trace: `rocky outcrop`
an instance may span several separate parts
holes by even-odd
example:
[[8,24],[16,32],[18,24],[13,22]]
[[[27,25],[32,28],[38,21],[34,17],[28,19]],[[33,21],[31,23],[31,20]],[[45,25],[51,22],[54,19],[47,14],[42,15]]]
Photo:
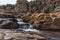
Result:
[[56,27],[57,28],[59,28],[60,30],[60,18],[56,18],[53,23]]
[[17,0],[17,5],[16,3],[15,11],[20,12],[27,12],[28,10],[28,4],[27,0]]
[[44,22],[42,26],[43,28],[48,29],[60,29],[60,26],[59,28],[60,25],[59,26],[60,23],[59,19],[60,21],[60,17],[57,16],[59,15],[49,14],[47,15],[46,13],[43,20],[44,20]]
[[24,14],[26,15],[21,16],[22,20],[23,18],[24,20],[25,21],[32,24],[34,28],[39,29],[39,30],[42,29],[49,29],[47,30],[52,29],[60,29],[59,25],[60,21],[59,23],[60,15],[59,13],[60,13],[60,12],[55,13],[51,13],[47,14],[43,13],[31,13],[33,14],[29,13]]
[[1,26],[0,28],[5,29],[15,29],[19,28],[19,27],[18,23],[14,22],[11,22],[7,23]]
[[[52,12],[58,12],[59,11],[60,1],[58,0],[36,0],[28,2],[26,1],[28,0],[24,0],[20,1],[22,0],[17,0],[16,7],[16,11],[22,12],[40,12],[38,13],[43,12],[49,7],[51,13]],[[19,10],[20,10],[21,11],[19,11]]]

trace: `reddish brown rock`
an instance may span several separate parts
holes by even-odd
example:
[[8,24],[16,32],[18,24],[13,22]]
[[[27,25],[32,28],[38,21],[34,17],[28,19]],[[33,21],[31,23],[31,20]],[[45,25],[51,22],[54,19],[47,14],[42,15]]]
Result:
[[60,18],[56,18],[53,23],[53,25],[57,26],[55,27],[59,29],[60,29]]

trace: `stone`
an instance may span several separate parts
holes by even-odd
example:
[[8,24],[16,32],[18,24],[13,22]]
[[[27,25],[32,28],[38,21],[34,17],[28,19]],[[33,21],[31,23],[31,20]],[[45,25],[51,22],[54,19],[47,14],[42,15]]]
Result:
[[56,27],[56,29],[60,29],[60,18],[56,18],[53,23],[53,25],[57,26]]
[[0,40],[4,38],[5,35],[2,33],[0,33]]

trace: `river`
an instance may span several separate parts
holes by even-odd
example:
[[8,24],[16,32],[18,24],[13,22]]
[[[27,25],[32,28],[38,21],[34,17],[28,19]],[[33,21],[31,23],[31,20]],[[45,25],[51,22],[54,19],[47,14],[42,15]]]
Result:
[[[38,35],[41,35],[45,37],[46,39],[47,40],[60,40],[60,32],[51,32],[47,31],[49,32],[45,31],[40,31],[40,34]],[[5,18],[0,18],[0,22],[1,20],[5,21],[0,25],[1,26],[9,22],[13,22],[9,20],[12,18],[7,18],[3,19]],[[20,19],[16,19],[20,22],[24,21],[21,19]],[[35,29],[30,29],[30,32],[32,30],[33,31]],[[2,30],[4,29],[0,29]],[[7,30],[6,28],[5,30]],[[10,32],[12,32],[11,30]],[[16,28],[16,30],[17,30],[17,29]],[[18,31],[19,31],[19,30],[18,29]],[[39,30],[38,29],[38,31],[39,31]],[[0,32],[1,32],[1,31],[0,30]],[[2,32],[3,32],[4,31],[2,31]],[[17,31],[17,33],[18,33],[18,32]],[[41,32],[42,32],[42,33],[41,34]],[[37,32],[37,34],[38,34],[38,33]]]

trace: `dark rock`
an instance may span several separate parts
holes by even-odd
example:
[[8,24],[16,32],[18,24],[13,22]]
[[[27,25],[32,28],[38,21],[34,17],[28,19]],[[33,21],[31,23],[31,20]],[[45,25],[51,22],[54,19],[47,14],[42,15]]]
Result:
[[60,29],[60,18],[56,18],[53,23],[53,25],[57,26],[55,27],[59,29]]
[[15,16],[7,14],[0,14],[0,18],[15,18]]
[[19,25],[15,22],[11,22],[9,23],[8,23],[4,25],[1,26],[2,29],[15,29],[19,28]]

